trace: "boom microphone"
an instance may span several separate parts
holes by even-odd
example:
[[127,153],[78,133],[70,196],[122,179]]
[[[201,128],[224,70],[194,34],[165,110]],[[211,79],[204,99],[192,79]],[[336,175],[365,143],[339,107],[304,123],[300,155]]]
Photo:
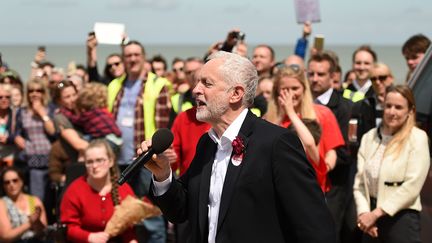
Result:
[[174,136],[170,130],[166,128],[163,128],[156,131],[152,138],[152,145],[148,151],[144,153],[139,156],[121,173],[120,177],[117,182],[120,185],[124,184],[129,178],[133,175],[146,163],[151,159],[154,154],[159,154],[169,148],[173,141]]

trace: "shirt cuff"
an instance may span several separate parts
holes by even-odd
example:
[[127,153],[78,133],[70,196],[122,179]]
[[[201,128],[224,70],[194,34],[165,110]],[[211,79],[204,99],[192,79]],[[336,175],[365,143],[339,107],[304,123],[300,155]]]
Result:
[[156,181],[154,177],[155,176],[152,176],[152,180],[154,185],[153,190],[154,195],[157,196],[161,196],[166,192],[167,192],[169,188],[172,181],[172,171],[170,171],[170,173],[169,177],[165,180],[161,182]]

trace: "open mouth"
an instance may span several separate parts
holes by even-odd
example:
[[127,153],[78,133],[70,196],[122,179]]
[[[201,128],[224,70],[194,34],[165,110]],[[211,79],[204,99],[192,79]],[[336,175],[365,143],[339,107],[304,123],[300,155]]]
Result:
[[202,106],[206,106],[206,103],[203,101],[199,99],[196,99],[196,103],[198,108]]

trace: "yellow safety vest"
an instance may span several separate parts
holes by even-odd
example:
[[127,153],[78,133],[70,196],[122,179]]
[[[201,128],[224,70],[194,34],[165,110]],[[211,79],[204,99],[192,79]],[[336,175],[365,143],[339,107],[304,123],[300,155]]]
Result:
[[258,117],[261,117],[261,111],[257,108],[250,108],[250,111]]
[[[156,105],[156,101],[161,91],[164,86],[169,84],[169,81],[167,79],[159,77],[149,71],[147,78],[144,89],[143,98],[144,123],[145,135],[145,139],[150,139],[156,131],[155,112]],[[116,97],[118,93],[122,87],[123,83],[126,78],[125,75],[113,80],[108,87],[108,108],[111,113],[113,108]]]
[[357,91],[353,91],[349,89],[345,89],[343,93],[343,97],[352,101],[352,102],[356,102],[364,99],[365,98],[365,94],[363,92]]
[[[181,106],[181,107],[179,107],[180,97],[181,97],[180,93],[177,93],[171,97],[171,102],[173,109],[176,112],[174,113],[178,113],[184,111],[185,111],[193,107],[193,104],[191,102],[187,101],[182,103]],[[180,110],[178,109],[180,108]]]

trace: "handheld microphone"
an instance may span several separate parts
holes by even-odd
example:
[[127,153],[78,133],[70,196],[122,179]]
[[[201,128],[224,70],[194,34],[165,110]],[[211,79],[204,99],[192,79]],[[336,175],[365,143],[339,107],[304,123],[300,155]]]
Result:
[[166,128],[163,128],[156,131],[152,138],[152,145],[150,149],[145,153],[144,153],[139,156],[121,173],[120,177],[117,182],[120,185],[124,184],[129,178],[133,175],[146,163],[151,159],[154,154],[159,154],[169,148],[173,141],[174,136],[170,130]]

